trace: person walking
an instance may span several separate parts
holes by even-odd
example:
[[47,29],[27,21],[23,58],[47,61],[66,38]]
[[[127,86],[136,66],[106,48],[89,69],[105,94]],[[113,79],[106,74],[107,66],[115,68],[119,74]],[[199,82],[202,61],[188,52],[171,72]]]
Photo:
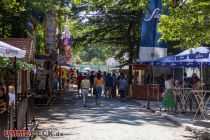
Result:
[[[106,81],[106,76],[107,74],[104,70],[103,75],[101,71],[98,72],[101,73],[103,80],[104,84]],[[105,94],[105,83],[102,87],[102,94]]]
[[77,81],[78,91],[78,97],[80,95],[81,83],[81,81],[85,78],[81,75],[83,74],[79,72],[79,73],[77,77]]
[[120,96],[121,103],[122,102],[123,102],[125,98],[125,94],[127,87],[127,81],[125,79],[123,75],[121,75],[119,81],[118,88]]
[[94,71],[91,71],[91,75],[89,76],[90,86],[90,92],[92,96],[93,93],[93,89],[95,74],[94,76]]
[[57,77],[55,77],[53,84],[54,95],[55,93],[57,95],[59,92],[59,82]]
[[115,73],[113,73],[112,78],[113,78],[112,91],[112,97],[115,97],[116,95],[117,86],[118,82],[118,79]]
[[94,83],[96,91],[96,96],[95,94],[96,101],[96,105],[99,106],[100,106],[100,100],[102,92],[102,88],[104,84],[104,81],[102,76],[100,72],[98,72],[96,78],[95,77]]
[[87,76],[85,76],[83,80],[81,82],[81,93],[83,97],[83,98],[84,107],[86,107],[87,103],[87,99],[89,91],[90,84],[89,77]]
[[111,73],[108,73],[106,76],[105,87],[105,91],[104,92],[106,100],[107,98],[111,99],[111,95],[113,82],[113,77],[112,79]]

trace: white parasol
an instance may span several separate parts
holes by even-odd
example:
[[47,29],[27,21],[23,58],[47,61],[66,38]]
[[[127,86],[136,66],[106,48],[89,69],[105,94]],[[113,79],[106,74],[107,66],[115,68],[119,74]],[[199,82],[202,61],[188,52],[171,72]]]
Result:
[[26,53],[26,50],[23,50],[13,46],[4,42],[0,41],[0,56],[5,57],[11,57],[24,58]]

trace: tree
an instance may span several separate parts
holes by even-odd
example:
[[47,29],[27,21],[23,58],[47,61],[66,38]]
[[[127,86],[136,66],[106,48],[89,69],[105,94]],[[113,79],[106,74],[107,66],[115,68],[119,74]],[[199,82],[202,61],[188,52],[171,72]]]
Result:
[[[89,30],[80,37],[77,38],[76,42],[85,46],[89,44],[100,44],[96,46],[107,46],[114,52],[110,53],[119,60],[121,60],[121,63],[125,63],[130,64],[130,68],[129,71],[130,75],[129,82],[131,82],[131,76],[132,72],[131,65],[134,62],[132,61],[138,57],[138,51],[140,39],[139,35],[140,31],[141,19],[141,14],[146,7],[147,1],[143,0],[139,0],[134,2],[122,0],[118,1],[111,0],[101,1],[90,0],[88,3],[84,2],[78,6],[73,8],[77,13],[81,12],[86,13],[78,18],[82,21],[87,20],[83,23],[85,27],[86,26],[90,27]],[[129,58],[127,62],[123,61],[123,57],[125,53],[129,53]],[[80,9],[78,8],[82,8],[80,11],[75,9]],[[78,13],[73,15],[79,15]]]
[[[72,8],[72,12],[76,11],[77,12],[73,14],[76,15],[78,20],[82,22],[84,19],[88,21],[82,25],[86,26],[88,26],[90,30],[85,33],[81,36],[77,38],[77,43],[81,43],[79,45],[83,44],[96,43],[112,45],[113,46],[118,48],[116,49],[127,48],[127,50],[120,54],[121,58],[122,57],[124,52],[128,51],[128,49],[129,48],[124,46],[128,46],[128,41],[124,39],[130,35],[127,30],[128,30],[129,22],[132,22],[136,24],[135,31],[137,32],[132,35],[136,35],[136,38],[139,38],[139,30],[141,18],[141,14],[142,10],[145,5],[145,0],[139,0],[136,2],[130,2],[122,0],[116,2],[113,0],[99,1],[91,0],[86,3],[85,2],[81,3],[75,7]],[[86,14],[82,18],[78,13],[82,12]],[[134,26],[130,29],[134,30]],[[139,43],[139,39],[135,41]]]
[[[23,37],[24,38],[30,36],[28,37],[36,38],[37,42],[37,47],[38,53],[43,53],[45,52],[44,39],[44,33],[45,29],[44,28],[45,24],[44,23],[46,10],[50,7],[54,7],[58,14],[57,16],[60,16],[58,23],[62,23],[64,18],[64,15],[69,7],[70,3],[70,1],[62,0],[27,0],[28,1],[22,0],[4,0],[0,1],[0,37],[3,38],[19,38]],[[78,0],[73,0],[76,1]]]
[[197,47],[201,45],[205,45],[210,44],[210,29],[209,31],[210,23],[210,0],[201,0],[181,1],[182,0],[177,1],[173,0],[173,1],[166,2],[166,0],[164,3],[166,7],[169,6],[169,15],[162,15],[160,21],[160,23],[158,27],[158,30],[162,35],[159,41],[176,42],[176,46],[179,47],[186,49],[186,48]]

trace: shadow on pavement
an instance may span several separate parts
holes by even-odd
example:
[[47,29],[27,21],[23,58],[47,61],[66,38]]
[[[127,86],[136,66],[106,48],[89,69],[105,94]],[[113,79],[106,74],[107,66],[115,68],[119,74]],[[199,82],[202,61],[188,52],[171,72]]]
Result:
[[[127,101],[129,102],[121,102],[117,99],[114,98],[110,100],[101,99],[101,107],[96,107],[94,97],[89,97],[88,100],[87,108],[84,108],[82,103],[82,99],[81,97],[77,97],[72,93],[66,93],[62,95],[55,97],[52,101],[52,102],[50,106],[41,107],[37,107],[36,110],[36,117],[35,119],[39,121],[41,124],[45,124],[50,128],[56,127],[57,124],[62,125],[60,124],[64,124],[70,119],[78,119],[82,121],[80,122],[86,122],[95,124],[108,123],[117,123],[127,125],[144,125],[145,122],[149,122],[153,124],[170,127],[177,127],[177,125],[170,122],[166,120],[161,116],[155,116],[154,114],[147,112],[141,112],[139,111],[139,107],[134,103]],[[67,127],[69,128],[64,128],[67,129],[73,129],[75,128]]]

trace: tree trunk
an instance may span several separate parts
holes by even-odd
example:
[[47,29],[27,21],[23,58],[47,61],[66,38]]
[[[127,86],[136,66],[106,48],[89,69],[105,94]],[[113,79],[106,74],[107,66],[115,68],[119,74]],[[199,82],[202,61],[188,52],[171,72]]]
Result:
[[129,53],[129,58],[128,62],[129,66],[128,79],[128,85],[131,85],[132,83],[132,69],[133,55],[133,40],[131,39],[132,37],[132,30],[133,24],[134,23],[130,22],[128,28],[128,39],[127,37],[128,41]]

